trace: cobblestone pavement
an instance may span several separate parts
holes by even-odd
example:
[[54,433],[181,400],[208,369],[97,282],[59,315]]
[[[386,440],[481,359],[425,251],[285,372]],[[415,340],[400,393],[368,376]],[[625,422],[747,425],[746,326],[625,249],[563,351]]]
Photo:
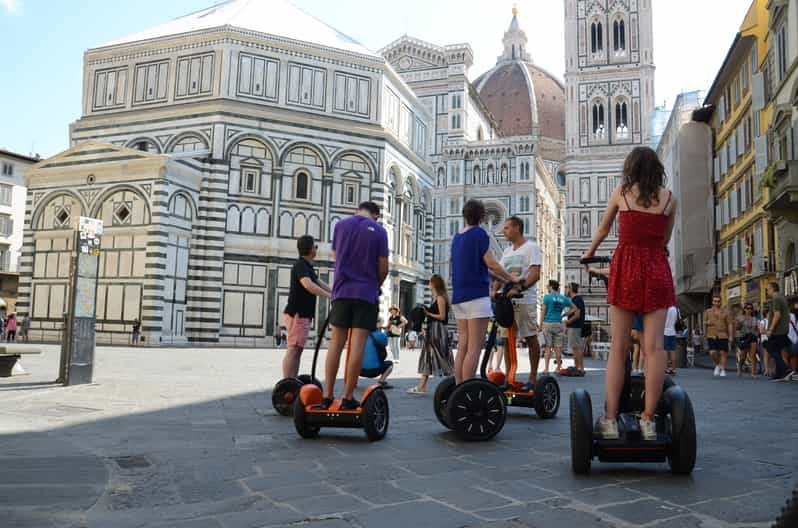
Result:
[[[413,396],[404,392],[414,381],[416,353],[405,351],[389,395],[392,416],[388,437],[370,445],[357,430],[323,430],[318,440],[299,440],[289,419],[277,416],[270,405],[270,388],[279,377],[280,352],[272,350],[98,348],[94,385],[65,388],[48,384],[57,374],[57,349],[45,346],[43,355],[24,358],[25,375],[0,380],[0,527],[164,527],[175,528],[297,526],[314,528],[353,527],[602,527],[617,526],[740,527],[769,526],[798,480],[798,430],[795,419],[798,384],[712,377],[705,369],[681,370],[677,378],[693,399],[698,421],[699,449],[697,468],[691,477],[673,477],[665,465],[595,465],[592,476],[578,479],[570,471],[569,424],[566,404],[554,420],[539,421],[531,410],[511,409],[505,428],[494,442],[463,443],[440,426],[433,415],[431,396]],[[574,388],[584,386],[591,390],[596,414],[602,402],[603,373],[599,362],[590,362],[586,379],[561,379],[563,402]]]

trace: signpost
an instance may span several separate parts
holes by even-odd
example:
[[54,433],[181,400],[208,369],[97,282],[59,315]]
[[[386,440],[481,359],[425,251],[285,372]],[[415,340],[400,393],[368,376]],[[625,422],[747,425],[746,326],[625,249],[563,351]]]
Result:
[[100,247],[100,241],[103,231],[103,224],[101,220],[81,216],[75,238],[76,257],[73,268],[69,311],[66,318],[62,370],[60,380],[66,385],[84,384],[92,382],[95,342],[96,302]]

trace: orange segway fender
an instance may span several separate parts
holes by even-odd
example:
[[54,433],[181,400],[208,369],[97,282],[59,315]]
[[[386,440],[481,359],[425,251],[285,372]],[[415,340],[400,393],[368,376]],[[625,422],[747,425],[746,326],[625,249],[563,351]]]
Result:
[[322,400],[322,393],[321,389],[317,386],[313,384],[307,384],[302,386],[300,390],[299,395],[300,399],[305,406],[309,406],[321,404]]
[[497,386],[501,386],[505,384],[506,378],[502,371],[495,370],[488,373],[487,378],[491,383]]

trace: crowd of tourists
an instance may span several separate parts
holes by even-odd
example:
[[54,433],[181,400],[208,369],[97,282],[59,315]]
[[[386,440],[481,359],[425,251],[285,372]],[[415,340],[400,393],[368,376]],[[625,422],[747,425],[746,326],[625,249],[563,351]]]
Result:
[[[544,372],[548,372],[553,358],[556,373],[562,369],[562,354],[565,346],[574,354],[574,375],[584,375],[585,304],[579,295],[579,283],[566,284],[564,295],[557,280],[548,279],[539,314],[537,290],[542,260],[541,247],[526,237],[523,219],[511,215],[502,227],[508,245],[498,260],[491,251],[489,234],[481,227],[486,217],[484,204],[472,198],[462,207],[463,229],[453,237],[451,248],[451,296],[442,277],[435,275],[429,280],[430,304],[405,315],[394,305],[382,321],[378,316],[378,302],[388,270],[388,234],[379,222],[380,208],[372,202],[361,203],[356,214],[337,223],[333,232],[334,280],[332,288],[319,279],[313,266],[318,246],[310,235],[298,240],[299,257],[292,270],[289,297],[285,311],[286,351],[283,366],[283,377],[295,377],[316,308],[316,297],[332,298],[329,320],[332,328],[326,360],[323,407],[332,403],[342,349],[350,342],[341,410],[358,408],[354,393],[359,375],[376,379],[385,388],[390,388],[387,378],[400,358],[402,338],[421,347],[418,363],[419,382],[408,390],[413,394],[425,394],[430,376],[454,376],[457,384],[475,377],[497,295],[512,299],[515,337],[529,352],[529,377],[522,390],[534,389],[543,346]],[[583,258],[592,258],[617,221],[619,237],[609,270],[596,270],[585,265],[586,271],[606,275],[611,322],[611,345],[606,371],[606,409],[596,428],[604,438],[617,438],[618,405],[630,344],[635,348],[635,370],[645,370],[645,408],[639,420],[643,439],[656,439],[654,416],[666,373],[677,373],[676,335],[686,335],[677,309],[672,276],[665,249],[671,236],[677,204],[671,192],[664,187],[664,169],[653,150],[640,146],[626,158],[622,183],[613,191],[600,224]],[[704,343],[716,364],[714,375],[725,376],[727,354],[734,345],[741,351],[738,369],[747,361],[754,376],[761,372],[779,380],[796,378],[795,323],[775,282],[768,289],[772,302],[771,316],[756,317],[749,305],[736,317],[721,308],[718,296],[704,315],[703,337],[698,331],[692,337]],[[491,364],[496,369],[506,357],[508,333],[497,331],[500,348]],[[453,340],[446,329],[451,315],[457,326]]]

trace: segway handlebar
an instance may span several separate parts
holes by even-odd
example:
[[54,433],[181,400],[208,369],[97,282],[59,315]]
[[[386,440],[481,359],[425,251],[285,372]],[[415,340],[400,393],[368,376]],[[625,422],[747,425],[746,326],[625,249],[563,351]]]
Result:
[[[602,264],[609,264],[611,261],[611,257],[607,256],[595,256],[579,260],[581,265],[587,265],[595,263]],[[592,282],[594,278],[603,283],[605,289],[608,285],[608,276],[591,271],[589,274],[588,293],[592,293]]]
[[579,264],[586,265],[593,263],[608,264],[611,262],[611,257],[607,256],[594,256],[589,258],[581,259]]
[[313,359],[312,365],[311,376],[311,381],[316,379],[315,375],[319,350],[325,336],[326,332],[329,322],[329,312],[325,319],[320,332],[317,338]]

